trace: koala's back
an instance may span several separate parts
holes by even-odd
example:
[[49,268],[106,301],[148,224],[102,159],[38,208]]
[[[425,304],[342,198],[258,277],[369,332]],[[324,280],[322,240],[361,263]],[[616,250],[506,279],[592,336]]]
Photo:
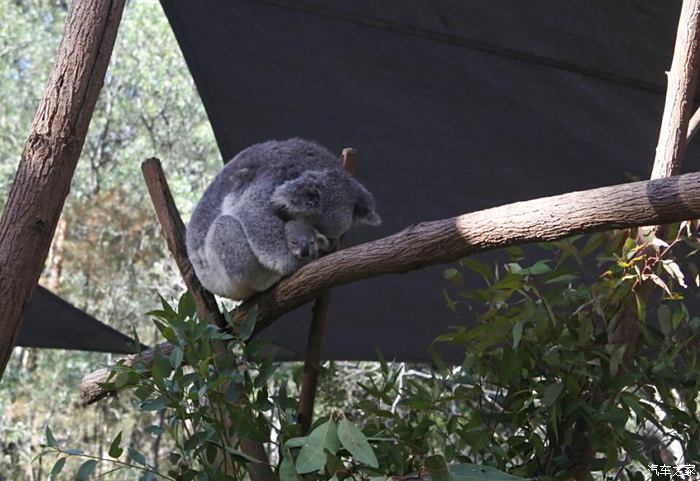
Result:
[[241,178],[238,182],[234,181],[233,190],[237,189],[239,185],[254,182],[260,180],[271,181],[269,185],[273,188],[288,180],[294,179],[307,170],[342,169],[339,159],[323,146],[307,140],[294,138],[282,141],[271,140],[248,147],[233,158],[222,170],[219,175],[228,175],[233,178]]
[[[340,160],[325,148],[313,142],[296,138],[280,141],[272,140],[250,146],[239,153],[220,170],[204,192],[191,217],[186,234],[187,249],[191,260],[196,270],[201,263],[200,258],[208,233],[215,220],[223,214],[232,214],[230,206],[238,201],[247,206],[254,204],[262,207],[268,201],[275,188],[286,181],[297,177],[306,170],[325,169],[341,169]],[[279,220],[279,225],[275,222],[268,226],[274,231],[268,233],[272,236],[283,236],[282,224]],[[258,223],[255,217],[251,219],[245,212],[246,222]],[[267,218],[260,220],[265,223],[270,222]],[[225,201],[229,205],[225,213]]]
[[[338,157],[316,143],[299,139],[291,139],[283,141],[270,141],[254,145],[242,151],[221,169],[204,193],[193,213],[187,232],[187,247],[189,256],[196,273],[203,285],[215,293],[236,299],[244,297],[250,292],[264,290],[281,277],[289,274],[310,260],[311,246],[321,239],[327,245],[355,224],[377,225],[380,221],[371,194],[344,171]],[[304,220],[310,230],[300,239],[310,245],[300,247],[297,257],[288,246],[285,225],[291,220]]]

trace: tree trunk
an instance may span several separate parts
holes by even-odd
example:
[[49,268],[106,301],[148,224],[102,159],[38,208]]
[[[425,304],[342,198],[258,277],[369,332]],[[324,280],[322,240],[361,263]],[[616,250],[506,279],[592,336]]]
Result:
[[84,141],[98,95],[103,83],[124,6],[125,0],[72,1],[71,10],[43,97],[38,107],[0,223],[0,378],[5,369],[29,299],[41,273]]

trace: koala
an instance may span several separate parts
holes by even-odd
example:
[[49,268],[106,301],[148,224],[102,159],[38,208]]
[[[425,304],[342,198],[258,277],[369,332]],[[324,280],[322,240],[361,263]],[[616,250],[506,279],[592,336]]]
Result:
[[243,300],[274,285],[278,281],[317,257],[332,250],[340,237],[354,225],[378,225],[381,221],[372,195],[343,169],[337,156],[315,142],[299,139],[291,139],[283,141],[269,141],[246,148],[222,168],[207,188],[194,210],[186,232],[187,251],[196,274],[203,286],[215,294],[237,300]]
[[325,254],[331,251],[332,247],[327,238],[306,222],[298,220],[293,220],[285,223],[285,235],[288,247],[293,256],[301,260],[315,260],[321,255]]

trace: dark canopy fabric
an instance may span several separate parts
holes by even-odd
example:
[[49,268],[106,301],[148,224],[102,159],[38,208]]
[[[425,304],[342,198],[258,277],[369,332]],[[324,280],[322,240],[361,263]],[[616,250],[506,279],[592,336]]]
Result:
[[18,346],[67,349],[117,353],[126,354],[134,352],[135,341],[116,330],[98,321],[91,316],[73,306],[42,287],[37,285],[34,292],[16,343]]
[[[384,224],[378,229],[358,229],[348,237],[351,244],[387,235],[418,221],[441,218],[519,200],[647,178],[651,168],[663,104],[666,71],[670,65],[680,2],[645,0],[576,0],[564,2],[537,0],[413,0],[377,1],[275,0],[161,0],[206,107],[224,160],[253,143],[296,136],[314,139],[336,151],[348,145],[360,150],[359,178],[375,195]],[[325,346],[326,357],[341,359],[374,359],[376,346],[388,357],[406,360],[429,359],[426,347],[434,337],[460,321],[446,309],[441,289],[443,266],[412,273],[374,278],[334,290]],[[310,311],[308,305],[282,318],[264,334],[293,358],[303,353]],[[686,170],[697,170],[698,150],[693,145],[687,153]]]

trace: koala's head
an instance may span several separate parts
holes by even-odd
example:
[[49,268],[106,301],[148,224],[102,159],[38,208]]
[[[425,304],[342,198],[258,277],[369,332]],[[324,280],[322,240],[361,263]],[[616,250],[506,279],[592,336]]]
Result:
[[381,220],[375,208],[375,203],[371,194],[358,182],[341,169],[309,170],[294,179],[285,182],[276,188],[271,198],[272,203],[277,213],[284,219],[302,219],[322,233],[332,243],[347,231],[354,225],[379,225]]
[[292,220],[285,223],[285,234],[288,247],[293,256],[301,260],[313,260],[317,258],[322,254],[329,252],[331,246],[327,238],[306,222],[298,220]]

